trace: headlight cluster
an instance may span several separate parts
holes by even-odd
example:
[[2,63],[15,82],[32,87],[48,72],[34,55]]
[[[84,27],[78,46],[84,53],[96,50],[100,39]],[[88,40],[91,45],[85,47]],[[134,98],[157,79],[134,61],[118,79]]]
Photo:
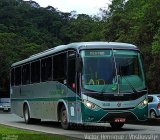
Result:
[[99,107],[93,103],[88,101],[84,99],[83,102],[86,107],[93,110],[99,110],[101,108]]
[[138,106],[139,109],[140,107],[140,109],[145,107],[148,103],[148,100],[146,99],[142,101]]

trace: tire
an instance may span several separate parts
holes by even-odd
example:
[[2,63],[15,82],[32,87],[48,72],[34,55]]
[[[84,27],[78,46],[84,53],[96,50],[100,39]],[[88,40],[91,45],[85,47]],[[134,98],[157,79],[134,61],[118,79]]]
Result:
[[30,124],[33,123],[33,119],[30,118],[30,114],[29,109],[27,105],[25,105],[23,110],[23,114],[24,118],[26,124]]
[[68,118],[67,111],[64,105],[63,105],[60,112],[60,119],[62,128],[66,130],[70,129],[70,123],[68,122]]
[[111,122],[110,124],[112,128],[112,129],[117,130],[121,129],[123,127],[124,123],[120,122],[116,123],[118,122]]
[[151,110],[150,113],[150,117],[151,119],[155,119],[157,116],[154,110]]

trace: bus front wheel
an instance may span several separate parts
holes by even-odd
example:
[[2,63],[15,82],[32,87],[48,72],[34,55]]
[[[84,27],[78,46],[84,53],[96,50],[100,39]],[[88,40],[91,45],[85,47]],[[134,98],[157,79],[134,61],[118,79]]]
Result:
[[68,130],[66,129],[70,129],[70,125],[68,121],[68,118],[67,111],[64,105],[63,105],[60,112],[60,119],[62,128]]
[[111,122],[110,124],[112,128],[112,129],[117,130],[122,128],[124,124],[125,123],[119,122]]

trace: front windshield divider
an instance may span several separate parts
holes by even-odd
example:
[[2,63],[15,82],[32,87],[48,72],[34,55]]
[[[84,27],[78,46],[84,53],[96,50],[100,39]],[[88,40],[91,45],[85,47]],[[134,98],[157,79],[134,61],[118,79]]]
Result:
[[116,75],[116,83],[118,87],[118,96],[120,94],[119,83],[119,77],[117,67],[114,53],[114,49],[112,47],[113,58],[115,67]]

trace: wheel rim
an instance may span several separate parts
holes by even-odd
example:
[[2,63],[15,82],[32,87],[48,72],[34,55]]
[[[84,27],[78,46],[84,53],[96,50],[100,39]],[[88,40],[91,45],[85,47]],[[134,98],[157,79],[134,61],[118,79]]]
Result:
[[151,118],[156,118],[156,115],[154,111],[151,111],[151,115],[150,113]]
[[29,118],[28,109],[26,108],[24,112],[24,116],[26,121],[27,122]]
[[61,119],[62,123],[62,124],[66,125],[67,123],[67,114],[66,110],[63,110],[62,113],[62,121]]

